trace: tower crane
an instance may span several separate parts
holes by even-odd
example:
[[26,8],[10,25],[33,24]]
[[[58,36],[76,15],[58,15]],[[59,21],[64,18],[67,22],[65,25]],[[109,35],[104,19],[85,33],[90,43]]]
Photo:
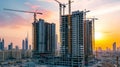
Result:
[[[63,9],[63,14],[64,16],[65,12],[66,5],[69,5],[69,3],[65,4],[63,4],[57,0],[55,0],[59,5],[60,16],[62,16],[62,11]],[[70,1],[70,3],[74,2],[75,1]]]
[[[58,2],[60,1],[55,0],[59,5],[59,14],[61,18],[62,12],[62,3]],[[61,20],[61,19],[60,18],[60,20]]]
[[72,52],[72,44],[71,39],[72,31],[71,24],[72,26],[71,21],[71,0],[68,0],[68,14],[69,12],[68,17],[68,52],[70,56]]
[[68,0],[68,3],[69,6],[68,9],[69,7],[68,11],[70,16],[71,12],[71,0]]
[[36,15],[38,14],[43,15],[41,14],[43,13],[39,12],[34,11],[36,12],[29,11],[17,10],[4,8],[4,10],[13,11],[20,12],[29,13],[33,13],[34,15],[34,22],[38,21],[37,20]]
[[69,27],[68,34],[68,46],[69,50],[68,48],[68,53],[71,54],[71,3],[74,1],[68,0],[68,3],[66,4],[63,4],[57,0],[55,0],[59,5],[59,10],[60,14],[59,12],[60,16],[60,21],[61,23],[62,10],[63,8],[63,16],[65,13],[65,9],[66,5],[68,5],[68,29]]

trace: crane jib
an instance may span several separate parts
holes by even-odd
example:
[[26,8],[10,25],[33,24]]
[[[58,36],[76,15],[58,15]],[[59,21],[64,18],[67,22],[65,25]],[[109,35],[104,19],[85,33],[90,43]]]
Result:
[[38,12],[26,11],[20,10],[8,9],[4,8],[4,10],[14,11],[19,12],[31,13],[41,14],[43,13]]

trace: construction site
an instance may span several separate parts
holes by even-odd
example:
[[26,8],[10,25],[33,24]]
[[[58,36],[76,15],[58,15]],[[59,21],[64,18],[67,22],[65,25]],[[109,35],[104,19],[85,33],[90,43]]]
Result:
[[[97,18],[87,18],[86,15],[87,12],[91,12],[89,10],[87,11],[86,9],[82,11],[77,10],[72,12],[71,5],[75,1],[68,0],[68,3],[64,4],[60,2],[57,0],[54,1],[57,2],[59,6],[59,14],[60,32],[60,43],[61,47],[60,52],[60,56],[55,56],[55,52],[53,42],[51,45],[50,43],[43,46],[46,41],[44,39],[46,38],[41,39],[44,34],[46,33],[39,33],[45,31],[45,29],[40,27],[39,25],[44,25],[41,23],[45,21],[42,19],[37,20],[36,16],[38,15],[36,14],[40,14],[41,15],[45,13],[37,12],[25,11],[21,10],[7,9],[6,8],[3,10],[11,11],[27,13],[31,13],[34,14],[34,20],[32,24],[33,28],[32,32],[33,32],[32,38],[33,44],[33,57],[32,59],[39,64],[48,65],[57,65],[73,67],[83,67],[89,65],[90,62],[94,62],[95,56],[93,53],[94,43],[95,45],[94,32],[95,32],[94,25],[95,20],[97,20]],[[67,11],[65,9],[68,5],[68,14],[64,13]],[[47,37],[54,36],[56,35],[52,35],[52,34],[56,34],[54,33],[53,33],[50,35],[49,34],[45,34],[50,36],[47,36]],[[54,37],[50,37],[52,38],[48,41],[51,42],[53,41],[51,40],[55,40]],[[49,47],[45,47],[48,46],[49,44]],[[47,33],[49,32],[47,31],[46,31]],[[50,28],[53,29],[52,27]],[[41,36],[39,35],[42,34]],[[51,30],[53,31],[55,30]]]

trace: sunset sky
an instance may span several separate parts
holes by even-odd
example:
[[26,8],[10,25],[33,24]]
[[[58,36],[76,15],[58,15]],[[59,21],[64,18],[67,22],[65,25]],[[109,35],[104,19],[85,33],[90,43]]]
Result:
[[[0,38],[4,38],[5,40],[5,44],[6,48],[7,46],[10,42],[13,42],[14,45],[19,45],[21,48],[22,40],[23,39],[27,36],[27,31],[29,34],[29,44],[32,44],[32,30],[33,14],[8,11],[3,10],[3,8],[6,8],[19,10],[34,11],[37,9],[38,11],[43,13],[43,15],[39,15],[36,17],[45,19],[45,21],[52,23],[56,23],[56,27],[57,35],[59,32],[59,8],[58,3],[57,3],[53,0],[0,0],[1,1],[0,4]],[[106,47],[112,48],[113,41],[117,43],[117,46],[120,46],[120,0],[72,0],[74,1],[72,4],[72,11],[78,10],[82,10],[86,9],[91,11],[87,14],[87,17],[96,17],[100,20],[96,20],[95,25],[96,40],[96,44],[95,47],[101,47],[104,49],[106,49]],[[57,0],[63,3],[67,3],[69,1],[67,0]],[[68,13],[68,11],[66,8],[66,13]]]

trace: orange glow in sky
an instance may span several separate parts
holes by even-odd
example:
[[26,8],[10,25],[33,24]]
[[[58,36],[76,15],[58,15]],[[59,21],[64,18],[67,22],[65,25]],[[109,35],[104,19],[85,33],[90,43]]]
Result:
[[102,33],[98,32],[95,32],[95,40],[99,40],[104,39],[102,37]]
[[[60,29],[59,24],[59,7],[58,3],[57,3],[53,0],[11,0],[5,1],[7,0],[2,0],[0,3],[0,38],[4,38],[5,40],[6,47],[11,42],[13,42],[14,45],[19,45],[20,48],[22,44],[22,38],[23,40],[26,36],[28,31],[29,35],[29,44],[33,45],[32,44],[32,30],[33,14],[22,13],[16,12],[4,11],[3,8],[7,8],[19,10],[34,11],[37,9],[38,9],[38,11],[43,13],[43,15],[37,15],[37,18],[41,18],[46,20],[45,21],[56,24],[56,33],[58,34],[58,38],[60,38],[59,33]],[[107,47],[112,49],[112,45],[114,41],[115,42],[117,43],[117,47],[120,47],[120,11],[120,0],[74,0],[71,7],[72,7],[72,11],[81,10],[79,11],[86,9],[91,11],[88,14],[87,12],[87,17],[90,18],[94,16],[97,18],[99,19],[95,21],[95,47],[102,47],[104,50]],[[67,3],[67,0],[57,0],[63,3]],[[66,12],[64,13],[68,13],[67,7],[66,8]],[[60,42],[60,39],[58,39],[58,42]]]

